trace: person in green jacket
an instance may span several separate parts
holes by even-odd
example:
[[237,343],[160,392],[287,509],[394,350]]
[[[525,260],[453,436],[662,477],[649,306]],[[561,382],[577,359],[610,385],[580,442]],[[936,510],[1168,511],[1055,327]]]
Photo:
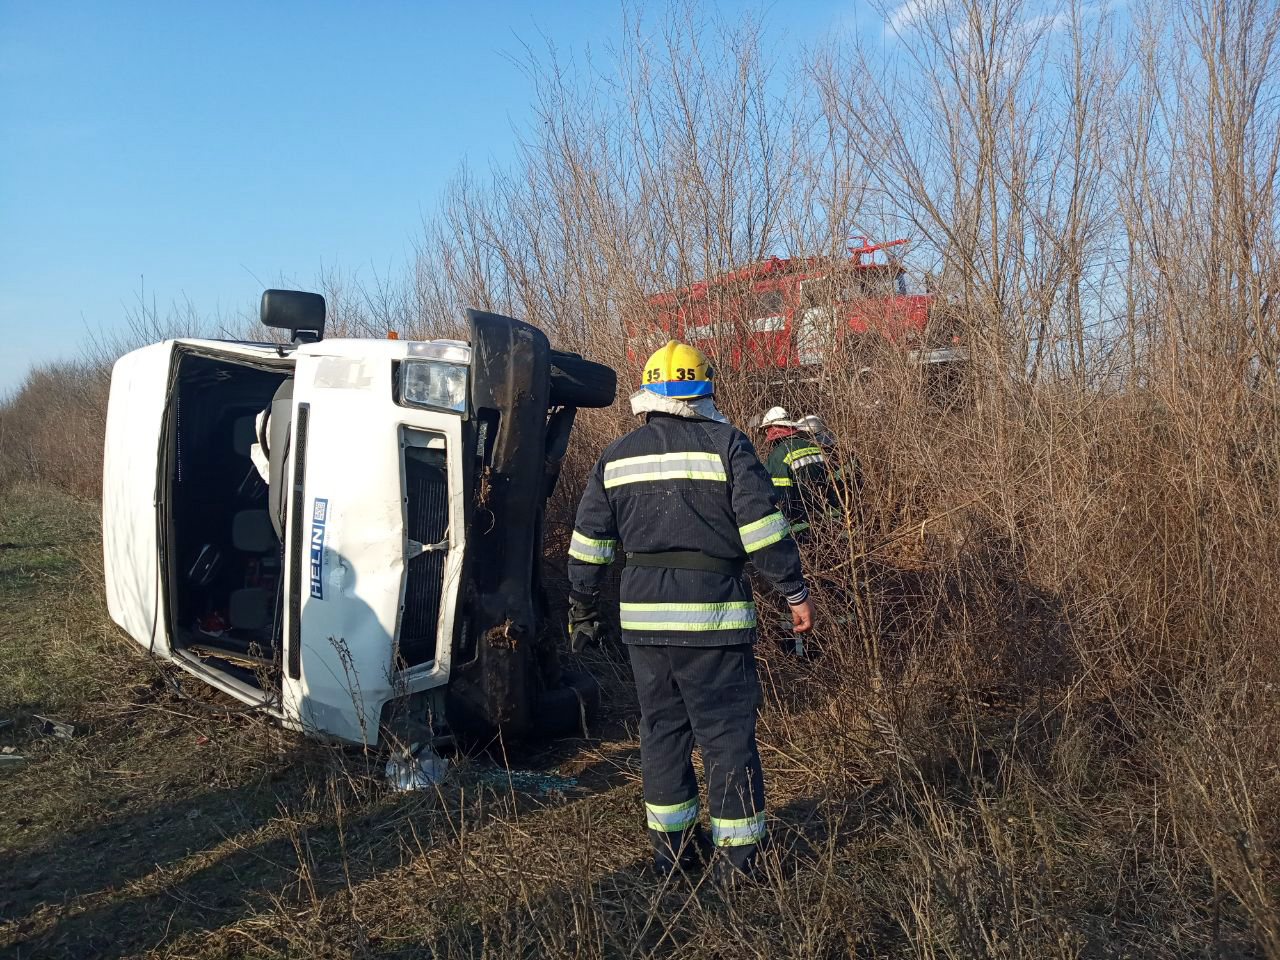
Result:
[[827,453],[807,422],[792,419],[783,407],[773,407],[762,416],[761,423],[769,449],[765,464],[773,484],[780,508],[790,524],[792,533],[802,539],[818,515],[839,505],[833,482],[833,468]]

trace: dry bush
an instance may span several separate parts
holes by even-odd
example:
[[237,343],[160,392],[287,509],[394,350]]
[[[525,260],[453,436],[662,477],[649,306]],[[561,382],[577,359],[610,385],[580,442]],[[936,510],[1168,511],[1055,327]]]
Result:
[[106,372],[87,363],[51,363],[31,370],[13,396],[0,407],[0,489],[24,482],[46,483],[80,496],[97,497],[101,488],[102,443],[109,378]]

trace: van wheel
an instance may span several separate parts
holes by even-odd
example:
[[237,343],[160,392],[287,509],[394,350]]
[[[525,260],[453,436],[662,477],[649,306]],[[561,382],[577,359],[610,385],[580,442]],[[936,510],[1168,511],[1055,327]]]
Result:
[[553,350],[550,353],[550,404],[554,406],[569,406],[583,408],[601,408],[610,406],[615,400],[617,380],[616,373],[610,366],[587,360],[577,354]]
[[544,692],[538,699],[536,710],[536,735],[544,737],[583,735],[584,718],[588,725],[598,717],[601,697],[599,684],[591,675],[583,672],[565,670],[561,676],[562,685]]

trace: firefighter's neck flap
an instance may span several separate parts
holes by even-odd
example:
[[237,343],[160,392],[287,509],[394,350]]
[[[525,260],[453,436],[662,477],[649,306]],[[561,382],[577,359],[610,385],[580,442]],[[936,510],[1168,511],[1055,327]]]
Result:
[[713,396],[706,396],[689,399],[680,399],[660,396],[642,388],[631,395],[630,400],[632,412],[637,416],[643,416],[650,413],[663,413],[691,419],[705,419],[727,424],[727,419],[715,406]]

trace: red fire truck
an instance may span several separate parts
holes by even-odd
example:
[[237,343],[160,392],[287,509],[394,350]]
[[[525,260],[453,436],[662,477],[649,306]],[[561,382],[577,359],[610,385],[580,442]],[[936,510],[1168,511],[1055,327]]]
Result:
[[627,327],[628,355],[637,361],[669,337],[696,345],[723,368],[767,374],[815,365],[842,356],[857,360],[859,348],[878,336],[903,347],[910,362],[951,366],[965,358],[958,339],[937,316],[935,296],[907,293],[904,267],[890,250],[907,242],[902,239],[875,245],[858,236],[859,245],[850,247],[850,258],[815,257],[786,259],[772,257],[689,286],[650,297],[652,311],[647,329]]

